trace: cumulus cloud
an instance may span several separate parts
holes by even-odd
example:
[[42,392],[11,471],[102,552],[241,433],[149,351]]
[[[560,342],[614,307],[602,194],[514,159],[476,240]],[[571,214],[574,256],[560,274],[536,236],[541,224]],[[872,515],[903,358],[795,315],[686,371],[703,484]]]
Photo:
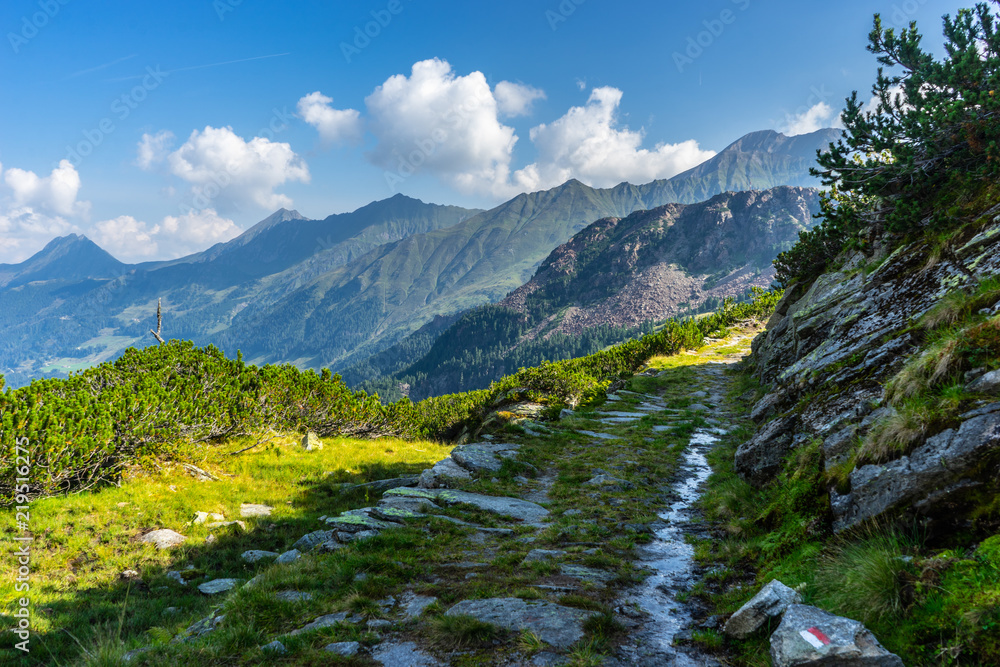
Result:
[[81,185],[79,174],[69,160],[63,159],[48,177],[40,177],[33,172],[12,167],[3,174],[4,182],[12,192],[14,205],[19,207],[24,206],[64,216],[85,215],[89,209],[89,202],[78,202],[77,198]]
[[307,123],[317,129],[323,141],[329,143],[336,143],[357,141],[361,138],[363,129],[359,111],[352,109],[336,109],[332,107],[332,98],[324,96],[321,92],[317,91],[305,96],[298,101],[298,115]]
[[778,129],[788,136],[794,136],[811,133],[824,128],[835,127],[841,127],[840,114],[830,105],[822,101],[797,114],[788,114]]
[[547,98],[544,91],[534,87],[522,84],[503,81],[496,85],[494,92],[500,112],[510,117],[529,115],[534,101]]
[[175,138],[174,133],[164,130],[152,135],[144,133],[137,147],[137,154],[136,165],[145,170],[149,170],[155,165],[164,161],[167,156]]
[[0,189],[0,263],[16,263],[24,260],[39,250],[54,237],[80,231],[76,221],[86,217],[90,209],[90,203],[78,200],[81,183],[79,175],[69,161],[64,160],[47,176],[39,176],[31,171],[15,168],[4,171],[0,164],[0,181],[3,185]]
[[513,149],[517,140],[514,129],[501,123],[498,118],[499,106],[485,77],[480,71],[458,77],[447,62],[434,59],[413,64],[410,76],[396,75],[391,77],[366,98],[371,130],[378,140],[369,157],[373,163],[387,169],[387,178],[403,180],[418,170],[428,170],[462,192],[494,194],[507,181]]
[[593,89],[586,106],[572,108],[562,117],[550,124],[543,124],[531,129],[530,137],[538,150],[538,161],[516,172],[513,177],[515,188],[528,190],[552,187],[573,177],[596,187],[608,187],[624,181],[642,183],[674,176],[714,156],[715,152],[702,150],[694,140],[673,144],[660,143],[651,149],[641,148],[645,134],[618,125],[618,110],[623,92],[610,86]]
[[157,224],[149,224],[126,215],[96,223],[90,233],[94,241],[113,255],[126,262],[174,258],[201,251],[215,243],[228,241],[242,232],[232,220],[222,217],[212,208],[177,216],[168,216]]
[[242,210],[248,207],[257,207],[269,210],[292,206],[291,198],[274,190],[288,182],[310,182],[310,174],[306,163],[293,151],[288,143],[274,142],[266,138],[256,137],[248,141],[235,134],[231,127],[216,128],[209,126],[202,131],[195,130],[181,147],[167,156],[167,164],[174,175],[191,184],[193,207],[197,209]]

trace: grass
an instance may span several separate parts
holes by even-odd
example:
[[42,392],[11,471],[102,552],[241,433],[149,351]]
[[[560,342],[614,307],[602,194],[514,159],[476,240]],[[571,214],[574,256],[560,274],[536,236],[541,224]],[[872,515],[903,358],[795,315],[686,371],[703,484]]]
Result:
[[[33,534],[31,584],[33,652],[25,664],[74,664],[85,648],[96,656],[113,653],[123,647],[146,643],[148,630],[159,627],[171,635],[208,614],[213,603],[195,590],[195,585],[209,579],[231,577],[247,580],[268,564],[247,565],[239,555],[250,548],[281,552],[303,534],[320,528],[317,517],[363,505],[368,499],[357,494],[341,495],[337,482],[360,482],[418,472],[448,454],[450,448],[427,441],[326,439],[324,450],[306,453],[287,438],[236,456],[229,456],[253,442],[236,441],[202,451],[194,463],[219,478],[218,482],[199,482],[171,462],[161,462],[155,474],[136,474],[116,488],[39,500],[31,504],[30,523]],[[164,552],[137,541],[142,534],[158,528],[169,528],[189,537],[182,546]],[[271,582],[274,586],[323,592],[305,563]],[[196,511],[214,512],[244,522],[246,530],[236,526],[218,529],[190,523]],[[4,610],[11,610],[21,595],[14,587],[13,559],[5,560],[0,597]],[[298,616],[287,606],[257,600],[247,593],[252,608],[267,609],[274,626]],[[268,518],[240,518],[241,503],[262,503],[275,508]],[[167,571],[187,568],[190,583],[185,589],[165,576]],[[137,570],[142,581],[130,582],[120,576],[127,570]],[[4,518],[5,537],[13,537],[13,516]],[[332,574],[334,582],[346,580],[347,570]]]

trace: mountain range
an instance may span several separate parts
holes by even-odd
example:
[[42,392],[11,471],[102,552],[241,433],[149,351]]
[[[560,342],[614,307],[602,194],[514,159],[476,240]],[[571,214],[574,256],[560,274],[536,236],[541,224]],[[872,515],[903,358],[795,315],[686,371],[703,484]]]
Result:
[[[308,220],[294,211],[280,210],[231,241],[178,260],[123,265],[83,236],[58,238],[23,264],[0,266],[0,370],[14,387],[35,377],[64,374],[116,356],[128,346],[148,344],[158,299],[163,299],[165,336],[214,344],[232,355],[239,349],[251,362],[292,362],[300,367],[346,369],[391,348],[430,323],[449,324],[465,310],[500,300],[529,281],[549,254],[597,219],[620,218],[668,204],[693,204],[723,192],[770,188],[780,185],[816,185],[807,173],[817,153],[840,135],[835,129],[790,138],[771,131],[748,134],[700,166],[667,180],[595,190],[574,179],[550,190],[520,195],[488,211],[427,204],[401,195],[322,220]],[[430,345],[442,328],[429,327],[407,359]]]

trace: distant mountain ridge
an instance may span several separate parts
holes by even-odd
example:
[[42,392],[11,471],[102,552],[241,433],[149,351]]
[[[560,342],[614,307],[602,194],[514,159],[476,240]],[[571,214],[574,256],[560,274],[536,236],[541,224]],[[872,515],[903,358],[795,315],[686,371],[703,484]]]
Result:
[[124,265],[85,239],[57,242],[48,254],[67,243],[91,258],[77,260],[71,251],[56,270],[44,252],[20,265],[0,267],[0,367],[13,385],[44,373],[63,373],[114,357],[127,345],[145,345],[158,298],[164,301],[165,335],[218,346],[231,355],[240,349],[252,362],[292,362],[300,367],[344,369],[396,344],[437,316],[453,316],[484,303],[495,302],[527,281],[551,250],[597,219],[616,217],[674,202],[693,203],[727,190],[769,187],[808,180],[809,152],[826,147],[840,132],[828,130],[789,139],[773,132],[749,134],[702,165],[671,179],[640,185],[624,183],[609,189],[593,189],[574,179],[552,190],[523,194],[488,211],[427,204],[401,195],[322,220],[309,220],[294,211],[280,210],[232,240],[179,260]]
[[[362,386],[379,392],[383,398],[395,398],[397,384],[410,385],[410,397],[417,400],[434,395],[479,389],[522,366],[534,366],[542,361],[586,355],[637,333],[651,323],[746,294],[751,286],[768,288],[774,276],[771,260],[794,244],[800,231],[810,228],[820,205],[817,189],[783,186],[767,190],[720,194],[705,202],[691,205],[675,204],[596,221],[551,252],[531,279],[494,306],[485,306],[465,314],[439,336],[419,361],[378,383],[369,369],[352,368],[344,376],[348,381],[367,380]],[[576,353],[564,356],[568,348]],[[378,368],[378,359],[369,364]]]
[[[695,203],[731,189],[765,188],[809,180],[808,170],[813,161],[805,157],[811,147],[813,156],[841,134],[836,130],[824,130],[792,139],[774,132],[759,132],[742,138],[704,164],[670,179],[639,185],[624,183],[609,189],[593,189],[574,179],[552,190],[524,194],[449,229],[410,236],[397,243],[384,245],[354,262],[322,274],[291,290],[287,281],[272,283],[272,289],[281,290],[282,298],[266,298],[242,312],[218,340],[226,351],[240,347],[249,358],[258,361],[295,359],[312,367],[345,369],[392,345],[438,314],[450,314],[498,300],[527,281],[547,254],[593,221],[609,217],[622,217],[669,203]],[[293,323],[279,331],[272,324],[276,322]],[[736,188],[720,175],[726,173]]]
[[75,234],[53,239],[39,252],[20,264],[0,264],[0,288],[12,288],[30,282],[55,280],[78,281],[96,279],[107,279],[119,276],[128,271],[130,267],[116,259],[84,236]]

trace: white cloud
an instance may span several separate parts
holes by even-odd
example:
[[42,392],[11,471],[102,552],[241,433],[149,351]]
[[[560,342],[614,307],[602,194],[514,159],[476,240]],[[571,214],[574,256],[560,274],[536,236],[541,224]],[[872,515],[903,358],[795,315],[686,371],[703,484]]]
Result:
[[310,175],[306,163],[293,151],[288,143],[274,142],[260,136],[246,141],[234,133],[231,127],[215,128],[208,126],[202,131],[195,130],[181,147],[167,156],[167,164],[174,175],[191,184],[193,209],[243,210],[248,207],[257,207],[269,210],[292,206],[292,200],[284,194],[276,193],[275,189],[289,182],[309,183]]
[[511,117],[530,115],[533,101],[546,98],[544,91],[534,87],[522,84],[503,81],[495,86],[494,92],[500,112]]
[[371,130],[378,140],[368,157],[373,163],[387,170],[387,179],[404,179],[416,172],[427,170],[462,192],[496,194],[507,182],[513,149],[517,139],[513,128],[502,124],[498,119],[499,107],[485,76],[479,71],[458,77],[447,62],[435,59],[414,63],[410,76],[396,75],[391,77],[366,98]]
[[76,200],[81,186],[80,176],[70,161],[63,159],[48,177],[39,177],[34,172],[13,168],[6,171],[3,176],[5,184],[12,191],[14,206],[25,206],[62,216],[86,215],[89,208],[89,202],[81,202]]
[[788,136],[794,136],[811,133],[824,128],[840,126],[840,114],[836,112],[831,105],[821,101],[809,108],[797,114],[788,114],[778,129]]
[[674,176],[714,156],[715,152],[702,150],[694,140],[673,144],[658,143],[653,149],[641,148],[644,137],[643,132],[619,126],[617,112],[623,92],[610,86],[593,89],[586,106],[572,108],[562,117],[550,124],[543,124],[531,129],[530,137],[538,149],[538,161],[516,172],[513,179],[517,190],[550,188],[574,177],[594,187],[609,187],[624,181],[642,183]]
[[80,231],[74,219],[85,217],[90,209],[90,202],[77,200],[81,185],[79,174],[69,161],[63,160],[48,176],[40,177],[33,172],[16,168],[5,170],[0,166],[4,187],[0,187],[0,263],[17,263],[27,259],[55,237]]
[[[889,87],[889,97],[890,101],[895,102],[897,99],[905,101],[905,93],[902,85]],[[867,113],[877,113],[881,100],[877,95],[873,95],[871,99],[862,107],[862,110]],[[903,106],[906,108],[907,104]]]
[[232,220],[222,217],[213,208],[178,216],[167,216],[161,223],[151,225],[127,215],[96,223],[90,233],[95,242],[122,261],[133,262],[155,259],[172,259],[204,250],[215,243],[228,241],[240,234],[240,230]]
[[300,99],[297,106],[298,114],[303,120],[317,129],[324,142],[335,143],[357,141],[361,138],[363,129],[359,111],[352,109],[339,110],[332,107],[332,98],[325,96],[320,92],[316,91]]
[[152,135],[144,133],[137,147],[137,154],[136,165],[145,170],[149,170],[155,165],[164,161],[175,138],[174,133],[164,130]]

